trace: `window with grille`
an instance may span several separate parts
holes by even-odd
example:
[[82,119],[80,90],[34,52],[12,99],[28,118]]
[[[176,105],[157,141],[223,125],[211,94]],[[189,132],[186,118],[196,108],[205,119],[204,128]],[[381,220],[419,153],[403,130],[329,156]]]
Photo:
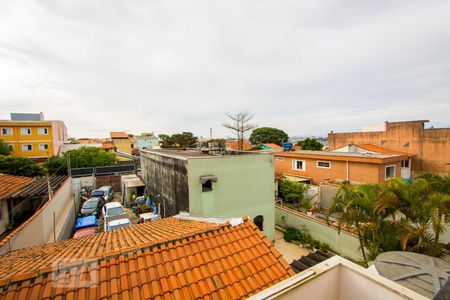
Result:
[[325,168],[329,169],[331,166],[331,162],[327,161],[317,161],[317,167],[320,168]]
[[293,160],[292,163],[292,169],[294,170],[305,171],[306,169],[306,164],[304,160]]

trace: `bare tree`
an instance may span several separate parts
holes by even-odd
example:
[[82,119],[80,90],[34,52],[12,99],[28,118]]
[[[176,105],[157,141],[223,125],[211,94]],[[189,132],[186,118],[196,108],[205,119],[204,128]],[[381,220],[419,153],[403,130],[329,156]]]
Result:
[[232,114],[227,112],[226,114],[230,120],[229,122],[225,122],[222,124],[225,128],[229,129],[235,133],[237,137],[238,146],[238,150],[243,150],[243,143],[246,133],[252,129],[256,128],[256,124],[251,124],[250,122],[255,115],[248,112],[247,110],[243,112],[239,112]]

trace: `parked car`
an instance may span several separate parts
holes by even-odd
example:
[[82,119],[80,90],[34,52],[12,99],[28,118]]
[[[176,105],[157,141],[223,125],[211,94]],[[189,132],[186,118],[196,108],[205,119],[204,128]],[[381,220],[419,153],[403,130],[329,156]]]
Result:
[[109,221],[114,220],[127,218],[127,216],[126,212],[123,207],[119,202],[109,202],[104,205],[102,209],[102,212],[105,226]]
[[103,186],[98,189],[92,191],[91,193],[91,197],[98,197],[103,198],[104,201],[107,202],[111,201],[114,197],[114,191],[112,187],[110,186]]
[[84,202],[81,208],[80,213],[81,216],[97,215],[97,217],[100,213],[103,205],[103,199],[99,198],[90,198],[90,199]]
[[74,232],[73,237],[74,238],[79,238],[87,236],[94,235],[98,232],[98,227],[88,227],[84,228],[81,228]]
[[108,221],[110,222],[105,223],[104,230],[105,231],[109,231],[121,228],[129,227],[133,225],[132,224],[131,221],[127,218],[122,218],[124,219],[119,219]]

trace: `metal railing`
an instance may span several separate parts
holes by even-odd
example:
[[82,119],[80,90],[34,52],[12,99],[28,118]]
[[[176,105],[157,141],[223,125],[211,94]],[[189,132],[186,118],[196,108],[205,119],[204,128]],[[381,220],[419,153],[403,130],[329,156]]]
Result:
[[70,171],[70,176],[74,178],[81,177],[96,175],[111,175],[125,173],[136,173],[139,169],[140,166],[133,164],[126,165],[104,166],[95,167],[79,168],[72,168]]

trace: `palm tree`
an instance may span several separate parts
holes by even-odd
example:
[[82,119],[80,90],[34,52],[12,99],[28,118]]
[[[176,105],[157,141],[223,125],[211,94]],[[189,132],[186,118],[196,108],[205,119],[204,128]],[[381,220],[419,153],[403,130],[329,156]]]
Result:
[[367,256],[365,251],[365,247],[363,239],[363,227],[369,219],[370,211],[370,204],[362,195],[355,186],[348,184],[344,184],[339,190],[329,211],[327,217],[331,214],[335,213],[339,215],[337,225],[340,232],[342,227],[352,227],[356,229],[365,265],[368,266]]

